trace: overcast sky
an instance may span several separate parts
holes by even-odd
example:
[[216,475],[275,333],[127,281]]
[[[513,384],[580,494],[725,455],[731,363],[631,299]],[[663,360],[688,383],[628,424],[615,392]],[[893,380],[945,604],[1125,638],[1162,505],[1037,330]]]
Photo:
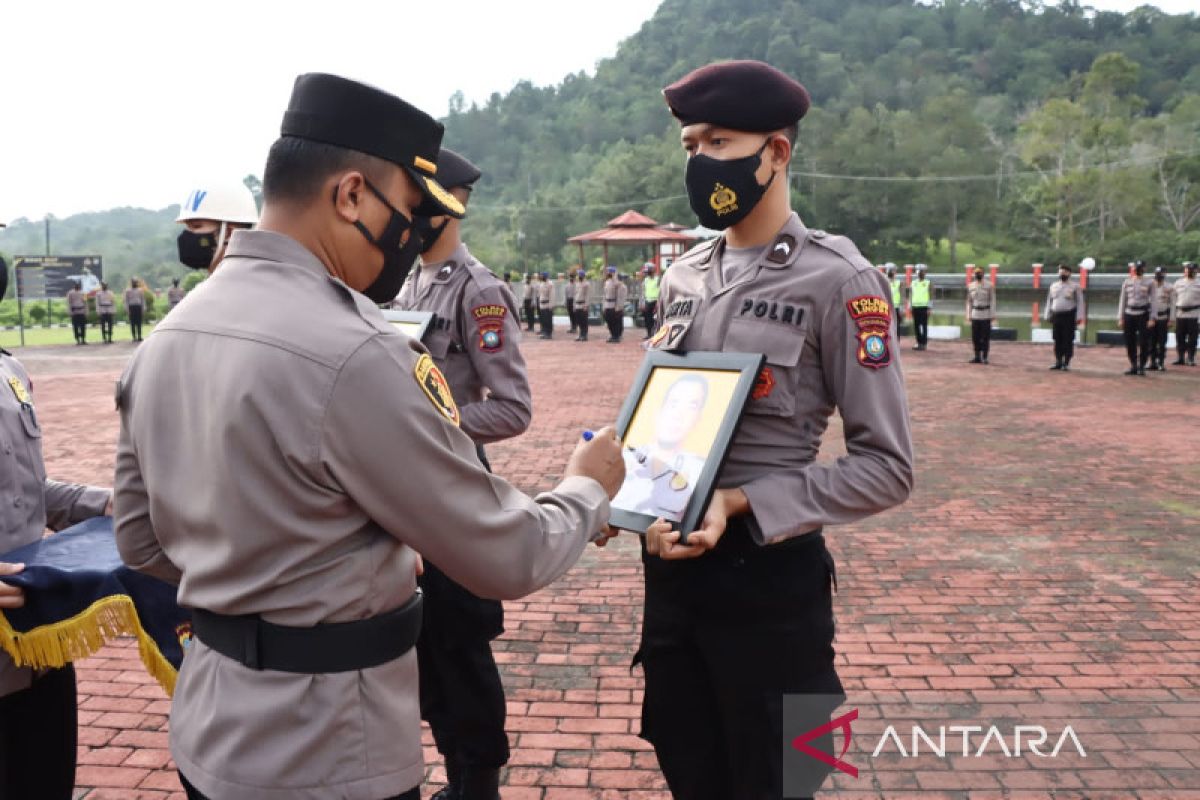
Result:
[[[443,116],[454,91],[480,102],[526,78],[539,85],[555,84],[572,71],[591,70],[652,15],[660,0],[606,0],[597,3],[566,0],[463,0],[423,3],[401,0],[315,1],[248,0],[72,2],[65,0],[7,0],[0,15],[0,222],[131,205],[158,208],[182,201],[196,180],[239,179],[249,173],[260,174],[266,150],[274,138],[296,74],[324,70],[372,83],[404,97],[435,116]],[[1158,7],[1176,14],[1194,10],[1198,0],[1159,0]],[[1096,7],[1127,10],[1141,4],[1132,0],[1093,0]]]

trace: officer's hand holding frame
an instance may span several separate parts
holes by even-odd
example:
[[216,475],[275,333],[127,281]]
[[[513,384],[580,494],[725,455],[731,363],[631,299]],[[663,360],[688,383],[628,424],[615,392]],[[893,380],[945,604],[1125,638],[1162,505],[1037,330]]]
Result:
[[644,534],[659,518],[671,523],[679,535],[678,545],[686,545],[688,534],[700,528],[715,488],[716,480],[763,362],[762,354],[693,352],[679,355],[652,350],[645,358],[620,413],[617,430],[624,447],[626,478],[612,504],[611,525]]

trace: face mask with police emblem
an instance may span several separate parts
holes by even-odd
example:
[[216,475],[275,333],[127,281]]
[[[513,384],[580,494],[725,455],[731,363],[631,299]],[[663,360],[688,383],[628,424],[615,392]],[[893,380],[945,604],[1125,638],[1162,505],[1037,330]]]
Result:
[[769,138],[755,154],[741,159],[723,160],[700,154],[691,156],[687,161],[685,181],[690,205],[702,226],[717,230],[723,230],[743,220],[755,207],[772,184],[775,172],[764,186],[757,182],[756,172],[760,168],[762,153],[770,142]]
[[392,212],[382,235],[376,239],[360,220],[354,223],[366,239],[383,253],[384,261],[381,271],[373,283],[361,291],[367,298],[378,304],[390,302],[397,296],[415,261],[422,249],[422,239],[414,224],[390,203],[371,183],[367,182],[367,188]]
[[185,228],[177,238],[179,261],[186,266],[192,269],[209,269],[217,249],[217,232],[197,233]]

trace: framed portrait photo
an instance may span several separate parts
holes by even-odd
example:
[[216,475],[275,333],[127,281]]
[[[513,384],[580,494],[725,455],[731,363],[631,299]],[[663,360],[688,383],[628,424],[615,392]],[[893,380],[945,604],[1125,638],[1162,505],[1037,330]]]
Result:
[[625,481],[613,501],[610,523],[616,527],[642,533],[659,517],[671,522],[683,540],[698,527],[714,491],[717,478],[765,357],[758,354],[699,352],[679,354],[651,350],[646,356],[618,418],[617,432],[622,443],[626,472]]
[[421,342],[426,332],[433,322],[436,316],[434,312],[386,309],[382,311],[386,320],[402,332]]

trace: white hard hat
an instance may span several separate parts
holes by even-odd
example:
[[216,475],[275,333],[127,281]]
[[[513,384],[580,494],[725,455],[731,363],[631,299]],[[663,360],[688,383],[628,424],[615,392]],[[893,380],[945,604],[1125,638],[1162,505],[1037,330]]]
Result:
[[1096,264],[1095,259],[1091,257],[1086,257],[1079,262],[1079,267],[1085,271],[1089,271],[1095,268]]
[[222,222],[255,225],[258,221],[258,212],[253,194],[247,187],[240,184],[209,184],[192,190],[181,205],[180,213],[175,221],[180,223],[195,219],[204,219]]

